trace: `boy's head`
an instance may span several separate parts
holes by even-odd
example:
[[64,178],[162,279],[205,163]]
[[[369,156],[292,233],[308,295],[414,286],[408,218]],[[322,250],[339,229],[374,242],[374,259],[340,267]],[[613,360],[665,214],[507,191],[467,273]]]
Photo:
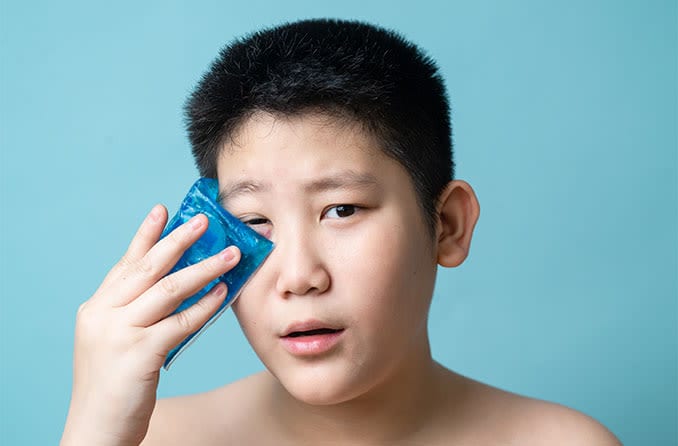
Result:
[[382,151],[399,162],[411,177],[428,229],[433,233],[437,200],[445,187],[453,177],[452,145],[448,103],[443,82],[434,63],[422,51],[393,32],[364,23],[336,20],[306,20],[277,27],[255,33],[224,48],[188,100],[185,109],[189,134],[197,164],[202,176],[215,177],[218,155],[248,119],[258,112],[266,112],[275,116],[292,117],[310,113],[328,115],[339,121],[355,123],[374,137]]
[[456,266],[465,258],[478,211],[471,187],[459,180],[451,181],[450,132],[445,91],[434,67],[419,51],[393,34],[364,24],[332,21],[306,21],[259,33],[224,50],[187,103],[191,140],[202,175],[219,178],[220,203],[237,218],[275,243],[275,248],[232,307],[251,346],[280,384],[296,399],[314,404],[333,404],[352,399],[378,388],[398,387],[395,379],[431,365],[426,322],[438,265]]

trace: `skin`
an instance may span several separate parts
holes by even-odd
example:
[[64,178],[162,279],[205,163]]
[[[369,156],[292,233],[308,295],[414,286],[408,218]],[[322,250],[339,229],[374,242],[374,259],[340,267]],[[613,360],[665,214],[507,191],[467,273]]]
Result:
[[163,278],[180,257],[182,253],[204,233],[207,227],[207,218],[203,215],[195,217],[162,240],[158,241],[167,220],[167,210],[156,205],[143,222],[124,256],[110,271],[94,295],[80,306],[76,316],[73,383],[70,407],[61,441],[61,445],[138,445],[146,434],[149,421],[155,405],[159,371],[167,353],[183,339],[204,324],[216,310],[226,295],[225,287],[216,287],[195,305],[176,315],[167,317],[185,298],[195,293],[212,280],[235,266],[239,258],[239,251],[231,247],[200,263]]
[[[142,357],[154,350],[156,356],[171,349],[169,327],[161,337],[159,326],[172,327],[175,344],[182,328],[207,318],[223,297],[213,299],[186,317],[162,320],[159,315],[178,302],[178,297],[152,312],[140,303],[147,294],[173,290],[175,295],[188,295],[189,280],[197,290],[218,270],[231,269],[235,260],[218,260],[177,277],[170,288],[155,282],[163,275],[143,276],[126,289],[122,278],[131,271],[148,271],[137,264],[151,252],[159,260],[156,229],[148,229],[142,242],[134,242],[122,266],[117,266],[93,299],[99,324],[111,317],[111,309],[101,301],[120,299],[134,316],[111,328],[128,330],[124,340],[102,338],[93,327],[85,331],[109,348],[132,352],[127,367],[114,364],[115,355],[77,345],[86,336],[76,336],[74,399],[64,438],[90,438],[90,443],[65,442],[61,444],[137,444],[142,437],[144,445],[303,444],[379,445],[384,444],[502,444],[552,444],[618,445],[613,435],[589,417],[561,406],[514,395],[458,375],[433,360],[428,342],[427,318],[438,265],[455,268],[466,259],[480,208],[472,188],[463,181],[453,180],[440,196],[434,235],[426,228],[410,177],[400,164],[380,152],[375,141],[356,126],[315,115],[285,118],[259,113],[246,122],[218,159],[218,175],[226,209],[275,242],[275,249],[232,307],[245,334],[267,370],[205,394],[154,401],[162,355],[150,362]],[[280,338],[290,324],[312,318],[343,330],[339,343],[327,353],[311,357],[297,357],[284,349]],[[140,402],[131,409],[100,411],[99,418],[86,415],[85,407],[104,407],[99,397],[95,405],[79,394],[102,395],[101,389],[112,385],[128,400]],[[165,249],[164,266],[170,263],[195,236],[195,230]],[[92,443],[85,421],[114,434]],[[117,381],[101,370],[115,366],[124,374]],[[155,349],[137,347],[146,338],[138,333],[146,333]],[[132,318],[144,329],[127,329]],[[110,290],[123,286],[119,299]],[[96,364],[97,373],[87,373]]]

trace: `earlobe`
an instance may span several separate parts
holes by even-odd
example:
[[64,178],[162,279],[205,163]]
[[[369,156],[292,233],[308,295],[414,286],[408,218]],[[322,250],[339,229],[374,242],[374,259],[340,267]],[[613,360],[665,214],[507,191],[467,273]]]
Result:
[[441,265],[447,267],[455,267],[460,265],[468,255],[474,228],[479,216],[479,204],[474,191],[469,184],[461,180],[452,180],[440,196],[437,211],[438,220],[437,229],[437,262]]

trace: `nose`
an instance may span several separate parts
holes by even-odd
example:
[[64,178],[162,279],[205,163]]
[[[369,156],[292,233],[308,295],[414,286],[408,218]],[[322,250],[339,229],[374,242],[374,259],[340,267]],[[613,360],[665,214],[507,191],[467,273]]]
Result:
[[314,295],[322,294],[329,289],[331,281],[329,272],[323,260],[322,247],[315,243],[310,233],[304,229],[298,228],[292,231],[287,231],[284,237],[280,237],[276,242],[278,273],[276,284],[276,289],[279,295],[286,298],[293,296]]

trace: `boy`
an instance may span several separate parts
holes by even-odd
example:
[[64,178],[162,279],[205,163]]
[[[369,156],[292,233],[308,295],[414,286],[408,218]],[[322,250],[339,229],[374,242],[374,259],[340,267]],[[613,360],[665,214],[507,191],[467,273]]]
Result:
[[155,401],[159,370],[168,351],[207,320],[223,299],[226,291],[220,285],[193,307],[167,318],[178,303],[238,263],[238,249],[229,248],[213,258],[163,278],[182,252],[206,230],[206,219],[199,215],[158,243],[167,218],[166,209],[157,205],[145,220],[121,261],[112,269],[97,292],[79,308],[76,329],[73,396],[62,444],[99,445],[331,445],[574,445],[615,445],[618,440],[594,420],[564,407],[511,394],[454,373],[432,360],[427,331],[427,318],[438,264],[452,268],[465,261],[480,208],[470,185],[453,177],[449,112],[444,85],[433,62],[400,36],[364,23],[312,19],[262,31],[226,47],[187,102],[187,125],[200,175],[219,178],[222,206],[277,245],[232,307],[246,336],[267,370],[205,394]]

